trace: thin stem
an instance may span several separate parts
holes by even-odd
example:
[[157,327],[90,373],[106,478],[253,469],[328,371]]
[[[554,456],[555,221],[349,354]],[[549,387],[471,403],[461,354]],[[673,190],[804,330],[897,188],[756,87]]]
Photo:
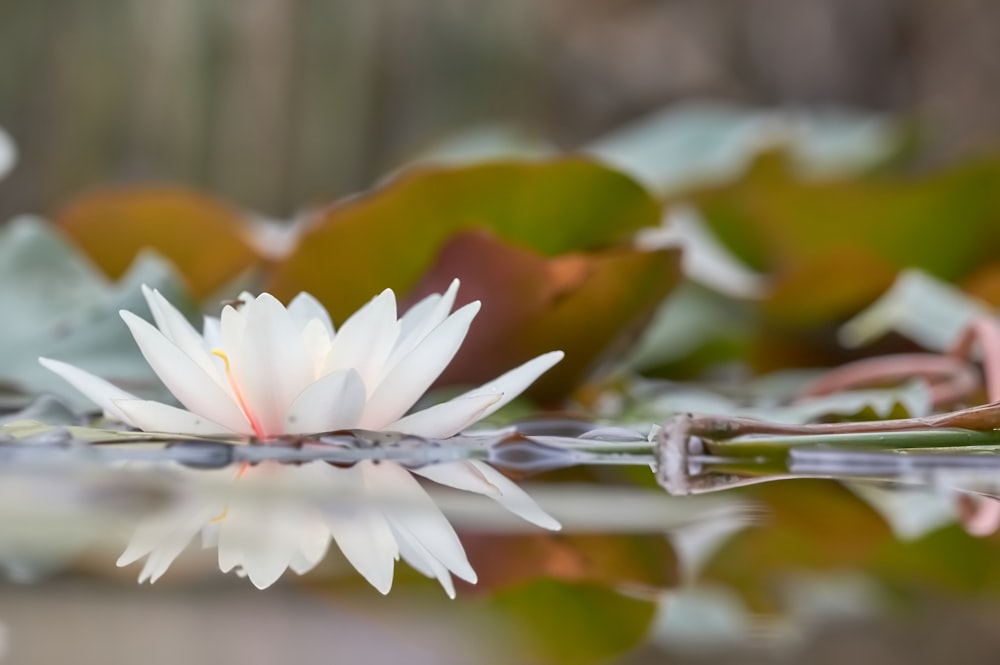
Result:
[[978,431],[962,429],[927,429],[926,430],[805,434],[784,436],[765,436],[742,439],[710,440],[703,439],[702,443],[707,453],[725,458],[773,457],[783,455],[791,448],[810,446],[826,446],[834,448],[853,448],[904,449],[982,446],[1000,446],[1000,430]]

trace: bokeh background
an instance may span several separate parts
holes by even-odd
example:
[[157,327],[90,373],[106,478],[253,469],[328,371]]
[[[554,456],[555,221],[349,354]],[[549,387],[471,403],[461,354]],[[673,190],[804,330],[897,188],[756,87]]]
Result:
[[[966,235],[967,253],[995,269],[996,169],[947,172],[998,152],[1000,136],[1000,4],[993,0],[464,0],[5,0],[0,5],[0,125],[18,144],[17,167],[0,182],[0,221],[27,212],[60,219],[59,209],[89,189],[115,183],[172,183],[192,186],[243,209],[281,220],[368,188],[395,169],[463,131],[498,126],[531,141],[572,152],[643,116],[693,100],[717,100],[765,109],[845,107],[897,119],[909,139],[888,187],[862,180],[826,189],[784,175],[772,184],[765,168],[746,188],[711,192],[694,201],[716,217],[732,208],[742,213],[731,226],[759,217],[783,233],[806,218],[822,233],[755,267],[785,274],[786,284],[807,284],[781,314],[815,301],[831,307],[814,318],[779,317],[749,331],[794,365],[789,339],[814,343],[831,357],[836,325],[886,288],[898,269],[914,262],[908,224],[921,215],[933,231],[919,257],[955,254],[936,238]],[[314,578],[293,581],[257,604],[242,580],[176,576],[177,586],[134,587],[135,569],[121,571],[122,585],[104,583],[114,554],[102,557],[93,582],[85,564],[46,585],[0,587],[0,616],[13,646],[5,663],[42,662],[98,654],[104,663],[297,659],[301,662],[351,661],[504,662],[506,608],[531,629],[551,618],[566,631],[608,617],[611,652],[631,648],[653,620],[651,602],[635,623],[613,603],[639,604],[616,586],[569,588],[592,603],[567,603],[556,585],[546,605],[530,594],[501,596],[492,606],[474,596],[451,604],[434,587],[383,599],[359,582],[353,596]],[[801,652],[819,662],[939,662],[974,643],[986,662],[995,662],[1000,538],[975,540],[954,523],[913,544],[901,543],[867,505],[833,483],[772,491],[779,525],[739,540],[709,575],[759,594],[765,605],[788,569],[861,567],[884,583],[895,609],[905,606],[917,620],[904,630],[891,623],[869,624],[873,611],[800,644],[783,662],[795,662]],[[903,257],[890,253],[887,273],[842,267],[854,254],[825,253],[850,216],[856,229],[881,228]],[[867,281],[843,303],[821,292],[831,281],[829,265]],[[668,642],[638,650],[628,662],[660,661],[673,645]],[[833,590],[854,588],[838,579],[815,594],[825,608]],[[939,270],[957,282],[980,264]],[[18,281],[30,266],[69,261],[24,259]],[[904,179],[945,169],[939,182]],[[234,250],[218,236],[206,253]],[[714,662],[771,662],[770,655],[751,661],[742,656]],[[763,634],[759,624],[747,624],[747,634]],[[462,632],[481,622],[490,631]],[[661,209],[648,200],[654,222]],[[532,593],[549,593],[545,580]],[[815,514],[832,495],[821,520]]]
[[1000,6],[990,0],[521,0],[470,2],[463,0],[372,0],[364,2],[257,0],[175,0],[156,2],[125,0],[6,0],[0,8],[0,124],[16,139],[22,155],[17,170],[0,185],[0,218],[23,212],[45,213],[85,187],[115,181],[170,181],[195,185],[271,216],[286,217],[301,208],[367,187],[380,175],[453,132],[486,123],[503,123],[571,150],[628,120],[692,96],[766,105],[836,104],[896,113],[921,127],[919,167],[938,165],[998,147],[1000,137]]

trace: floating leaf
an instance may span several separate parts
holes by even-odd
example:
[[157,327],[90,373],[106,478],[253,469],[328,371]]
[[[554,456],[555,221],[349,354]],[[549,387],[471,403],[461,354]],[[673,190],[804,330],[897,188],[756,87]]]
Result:
[[572,253],[548,259],[529,251],[502,242],[482,231],[459,234],[447,243],[431,269],[413,291],[412,298],[443,291],[455,276],[462,280],[460,302],[482,299],[484,305],[463,347],[442,378],[443,383],[473,384],[489,379],[537,355],[557,348],[566,352],[566,358],[535,383],[530,394],[542,400],[559,398],[578,385],[613,346],[626,340],[622,337],[644,322],[677,281],[677,253],[663,251],[649,252],[624,248],[588,254]]
[[696,101],[676,104],[614,131],[585,147],[586,152],[602,159],[628,173],[655,191],[674,192],[696,185],[730,181],[738,177],[761,150],[779,147],[788,150],[797,172],[811,178],[854,173],[871,167],[891,155],[899,147],[899,132],[893,121],[885,117],[840,109],[798,110],[765,110],[724,103]]
[[286,261],[277,266],[267,290],[286,300],[302,290],[311,292],[329,308],[335,319],[342,320],[387,285],[405,295],[431,266],[446,241],[458,232],[486,228],[502,239],[551,257],[576,250],[597,248],[627,240],[637,229],[659,223],[659,207],[649,194],[625,175],[581,158],[537,162],[502,162],[454,168],[410,169],[369,194],[330,208],[302,232],[299,246]]
[[751,303],[734,300],[688,281],[680,284],[658,307],[651,321],[623,361],[623,367],[641,371],[645,374],[669,377],[675,379],[698,372],[709,366],[739,359],[745,356],[757,329],[756,320],[758,316]]
[[647,250],[670,248],[683,248],[682,269],[686,277],[713,290],[737,298],[756,299],[765,296],[769,289],[765,279],[749,270],[727,251],[706,227],[697,210],[689,206],[677,206],[666,212],[661,227],[641,230],[636,237],[636,246]]
[[56,215],[56,221],[62,230],[112,278],[120,278],[142,250],[151,249],[171,261],[183,275],[191,291],[199,297],[210,293],[261,260],[248,239],[242,215],[219,201],[194,191],[170,187],[126,187],[104,189],[77,198]]
[[143,283],[160,290],[169,298],[190,311],[192,306],[177,277],[164,262],[150,255],[143,255],[118,284],[111,284],[41,219],[21,218],[13,221],[0,236],[0,304],[9,321],[0,329],[0,382],[18,391],[56,393],[80,409],[94,406],[58,377],[40,366],[37,359],[42,355],[77,364],[126,388],[151,396],[162,394],[160,384],[139,351],[117,313],[121,309],[148,312],[139,288]]
[[776,320],[795,325],[815,325],[854,313],[886,289],[898,269],[916,266],[937,277],[953,282],[996,257],[1000,231],[994,222],[999,210],[995,193],[1000,177],[1000,161],[978,163],[921,178],[875,178],[818,183],[804,182],[791,175],[778,155],[762,157],[744,179],[732,185],[704,190],[684,198],[697,204],[721,241],[751,265],[770,274],[776,279],[775,292],[766,304],[766,312]]
[[505,125],[482,125],[452,134],[439,141],[432,144],[418,156],[409,166],[421,164],[455,165],[481,163],[485,161],[520,159],[539,159],[551,157],[556,151],[555,146],[539,138],[521,131],[514,127]]
[[943,352],[957,343],[965,329],[977,319],[990,313],[990,308],[955,287],[918,270],[906,270],[899,275],[892,287],[870,306],[842,326],[839,335],[843,344],[852,347],[870,343],[889,332],[896,332],[916,342],[923,348]]

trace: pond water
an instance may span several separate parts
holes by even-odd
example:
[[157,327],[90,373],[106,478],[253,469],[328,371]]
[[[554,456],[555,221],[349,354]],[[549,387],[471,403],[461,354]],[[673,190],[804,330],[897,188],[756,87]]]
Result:
[[[242,662],[410,662],[415,663],[626,662],[796,662],[807,653],[812,662],[940,662],[920,658],[962,645],[991,655],[1000,644],[986,626],[998,616],[992,600],[1000,589],[991,508],[1000,462],[989,452],[955,454],[933,448],[923,433],[888,434],[872,445],[837,445],[837,439],[752,436],[716,442],[690,436],[682,421],[647,430],[550,419],[440,441],[358,431],[248,446],[204,439],[159,440],[130,432],[105,432],[101,442],[87,428],[8,426],[0,447],[0,562],[7,580],[0,589],[3,663],[62,662],[86,653],[88,663]],[[261,591],[257,580],[219,572],[222,548],[275,553],[300,536],[302,515],[329,515],[343,531],[375,511],[416,534],[438,507],[455,528],[479,583],[454,580],[456,597],[402,562],[395,565],[391,591],[385,597],[366,583],[357,561],[340,553],[336,529],[328,554],[301,576],[290,569]],[[554,532],[524,503],[496,500],[422,481],[436,509],[408,495],[360,485],[319,483],[290,471],[318,464],[344,471],[372,463],[416,470],[470,460],[504,472],[562,527]],[[174,552],[118,559],[152,521],[174,541]],[[166,557],[154,585],[134,583],[156,556]],[[977,437],[991,434],[951,431],[930,436]],[[258,474],[247,469],[284,469],[284,473]],[[215,526],[230,535],[211,539]]]

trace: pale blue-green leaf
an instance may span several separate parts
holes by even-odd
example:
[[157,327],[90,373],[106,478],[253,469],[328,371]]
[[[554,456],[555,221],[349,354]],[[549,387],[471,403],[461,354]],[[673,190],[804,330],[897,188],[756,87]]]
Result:
[[141,355],[126,327],[116,313],[122,308],[147,318],[151,318],[140,288],[143,283],[156,289],[187,313],[193,313],[196,308],[173,267],[152,254],[142,254],[118,284],[109,283],[42,220],[22,219],[0,236],[0,305],[7,321],[17,321],[0,332],[0,383],[28,393],[53,392],[77,408],[93,408],[92,404],[58,377],[40,366],[37,361],[38,356],[52,357],[81,367],[129,391],[153,398],[171,399]]
[[748,299],[759,299],[767,296],[769,285],[766,276],[753,272],[727,249],[710,230],[697,209],[686,205],[678,205],[667,211],[660,226],[642,229],[636,234],[636,244],[639,248],[651,250],[674,248],[682,249],[681,268],[686,277],[715,291],[735,298]]
[[871,166],[892,153],[900,141],[895,124],[884,117],[845,109],[797,110],[775,111],[715,102],[690,102],[672,106],[617,130],[583,147],[584,151],[629,174],[651,189],[663,193],[672,193],[694,186],[731,181],[739,177],[757,154],[764,149],[785,148],[798,172],[805,177],[829,177],[853,173]]
[[624,368],[640,370],[681,359],[708,342],[716,340],[728,340],[737,341],[750,338],[754,333],[754,313],[751,305],[734,300],[691,282],[680,284],[659,307],[632,351],[623,362]]
[[417,165],[459,165],[506,159],[541,159],[557,153],[554,145],[509,126],[501,125],[483,125],[453,134],[432,145],[411,162],[410,166]]
[[987,304],[968,295],[956,287],[919,270],[909,269],[900,273],[892,287],[873,304],[844,324],[839,331],[839,339],[843,345],[853,348],[870,343],[890,332],[895,332],[914,341],[924,348],[935,351],[944,351],[954,344],[968,325],[978,318],[992,314]]
[[848,417],[857,415],[866,410],[871,410],[878,418],[899,417],[901,412],[910,417],[927,416],[932,410],[931,396],[926,384],[917,381],[895,388],[847,391],[789,402],[776,403],[762,398],[755,404],[747,405],[744,400],[695,387],[673,387],[658,389],[653,384],[635,392],[637,405],[623,418],[631,422],[660,422],[680,413],[747,417],[787,424],[801,424],[832,416]]

